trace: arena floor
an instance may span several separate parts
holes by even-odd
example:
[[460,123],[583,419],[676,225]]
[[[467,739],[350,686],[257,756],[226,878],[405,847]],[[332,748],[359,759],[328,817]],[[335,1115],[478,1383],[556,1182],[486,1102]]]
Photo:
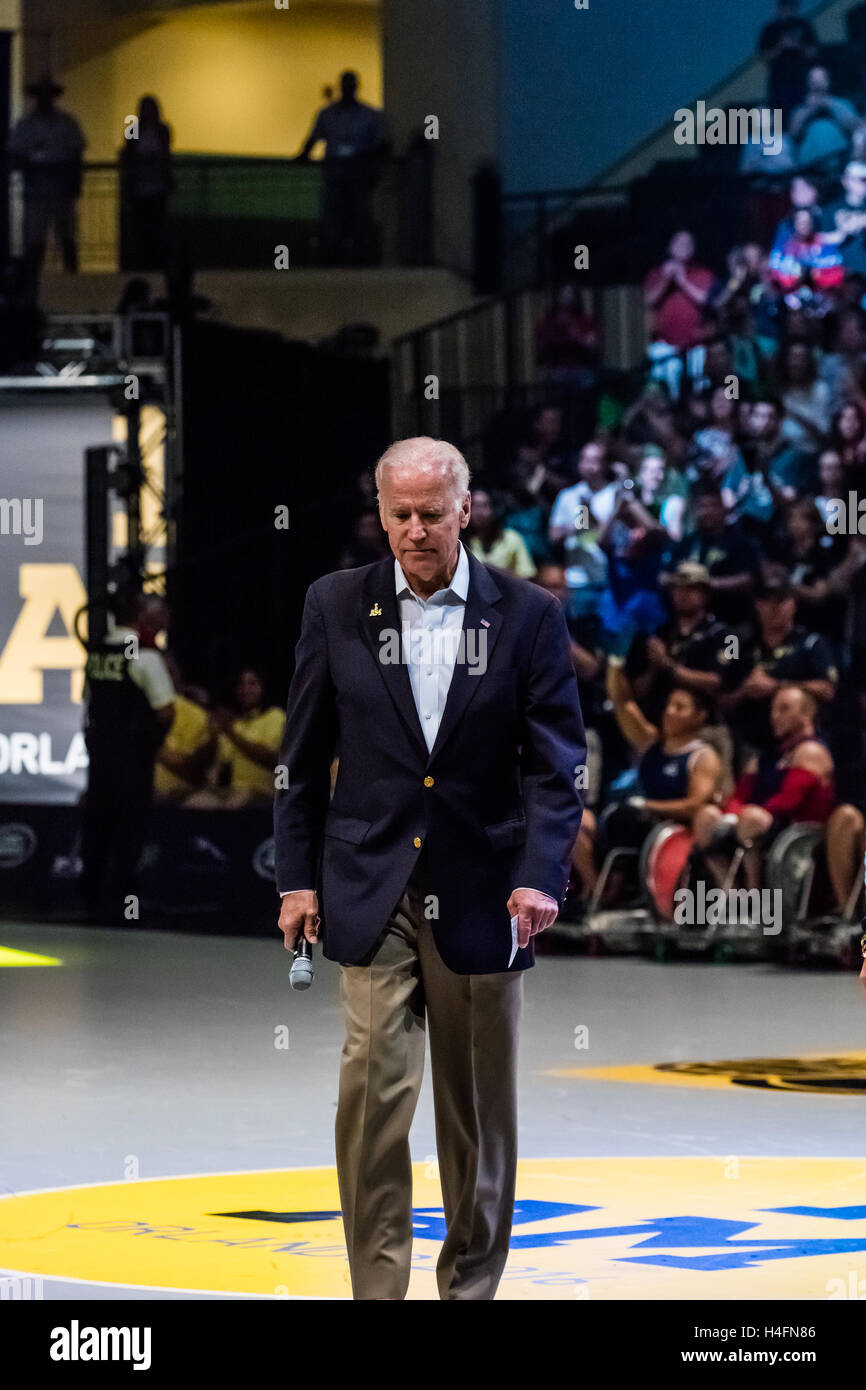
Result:
[[[322,961],[312,993],[292,994],[282,941],[17,924],[0,927],[0,1070],[3,1075],[0,1266],[5,1277],[40,1279],[45,1298],[350,1297],[331,1148],[341,1031],[336,967]],[[526,980],[520,1088],[521,1158],[511,1256],[498,1297],[508,1299],[828,1298],[866,1295],[866,1163],[863,1116],[866,1099],[866,1000],[854,974],[756,964],[660,963],[632,957],[594,958],[559,953],[542,956]],[[436,1298],[433,1268],[443,1225],[428,1074],[413,1129],[416,1240],[410,1298]]]

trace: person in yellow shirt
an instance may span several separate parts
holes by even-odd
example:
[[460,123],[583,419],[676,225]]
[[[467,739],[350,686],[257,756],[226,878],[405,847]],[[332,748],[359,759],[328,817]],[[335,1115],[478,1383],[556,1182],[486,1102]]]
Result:
[[258,672],[248,667],[240,672],[235,687],[235,711],[218,707],[210,712],[210,728],[216,739],[215,768],[211,790],[197,793],[186,802],[188,806],[200,809],[217,807],[232,809],[243,806],[271,804],[274,792],[274,770],[283,733],[284,713],[279,707],[265,707],[263,682]]
[[216,749],[216,745],[202,691],[198,699],[192,699],[190,689],[182,691],[176,680],[176,691],[174,703],[174,719],[170,729],[157,754],[154,776],[154,794],[157,801],[163,803],[182,804],[202,787],[206,771]]
[[494,503],[489,493],[482,489],[476,489],[471,493],[470,544],[473,555],[483,563],[527,579],[535,578],[537,569],[523,537],[516,530],[503,526],[503,510]]

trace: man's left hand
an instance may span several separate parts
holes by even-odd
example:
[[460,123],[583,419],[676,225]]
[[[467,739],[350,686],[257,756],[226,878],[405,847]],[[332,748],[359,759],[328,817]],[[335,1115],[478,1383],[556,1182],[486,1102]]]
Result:
[[530,888],[519,888],[514,890],[508,900],[507,906],[510,917],[517,917],[517,938],[519,948],[525,948],[533,935],[545,930],[555,922],[559,908],[558,902],[547,894]]

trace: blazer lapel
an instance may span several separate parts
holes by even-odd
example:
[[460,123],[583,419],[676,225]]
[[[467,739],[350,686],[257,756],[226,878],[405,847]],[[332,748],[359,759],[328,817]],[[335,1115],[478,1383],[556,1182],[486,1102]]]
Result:
[[501,614],[494,607],[501,599],[502,595],[490,572],[467,548],[470,568],[469,584],[463,622],[463,641],[458,652],[442,718],[429,758],[431,762],[437,756],[465,713],[474,695],[484,680],[502,624]]
[[372,655],[389,695],[408,731],[426,760],[428,752],[414,700],[407,666],[403,659],[401,622],[396,594],[394,560],[390,557],[372,568],[365,581],[362,591],[362,601],[359,623],[364,640]]

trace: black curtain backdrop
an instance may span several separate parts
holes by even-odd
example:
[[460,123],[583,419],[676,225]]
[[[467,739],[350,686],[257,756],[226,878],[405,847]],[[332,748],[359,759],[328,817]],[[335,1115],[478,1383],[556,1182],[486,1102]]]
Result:
[[[336,567],[361,503],[356,481],[361,472],[371,469],[389,441],[389,383],[387,361],[345,357],[273,335],[195,321],[185,329],[183,375],[184,477],[178,511],[177,568],[170,585],[173,642],[186,675],[225,700],[238,667],[249,663],[264,673],[269,700],[282,705],[286,696],[306,588],[314,579]],[[277,506],[289,507],[289,530],[277,530],[274,521]]]
[[[13,36],[11,31],[0,30],[0,150],[5,152],[8,142],[10,123],[11,65]],[[9,256],[9,180],[5,162],[1,166],[3,175],[0,193],[0,265],[5,265]]]

